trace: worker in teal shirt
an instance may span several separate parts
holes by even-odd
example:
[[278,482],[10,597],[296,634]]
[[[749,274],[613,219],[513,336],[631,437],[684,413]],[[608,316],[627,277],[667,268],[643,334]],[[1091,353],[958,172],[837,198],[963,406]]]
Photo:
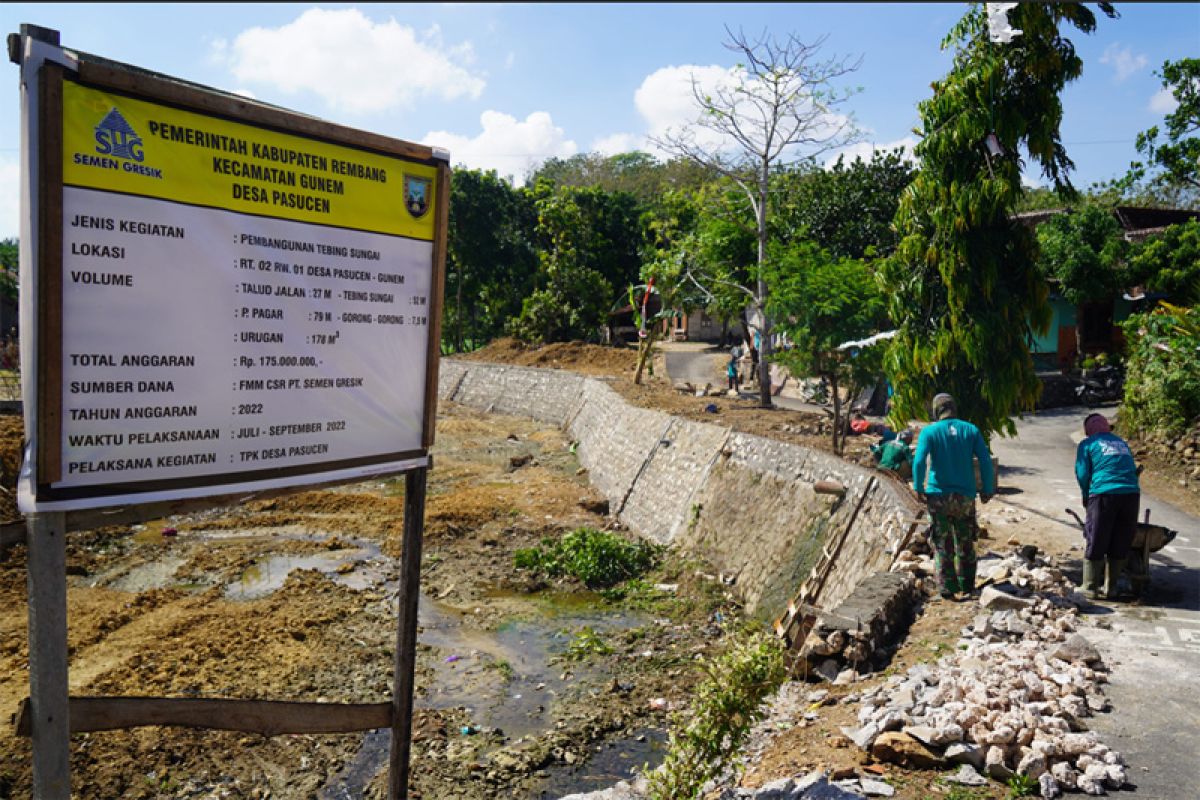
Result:
[[1078,444],[1075,470],[1086,511],[1084,534],[1086,542],[1083,581],[1083,589],[1091,599],[1117,599],[1117,583],[1131,548],[1136,529],[1140,502],[1140,490],[1137,467],[1127,442],[1111,432],[1108,420],[1098,412],[1086,417],[1084,423],[1085,439]]
[[919,497],[924,497],[930,514],[930,535],[935,553],[935,564],[939,575],[941,596],[949,600],[960,594],[969,595],[975,590],[976,557],[974,547],[977,528],[975,517],[976,484],[973,459],[978,459],[982,481],[981,501],[987,503],[994,493],[994,474],[992,461],[984,438],[976,426],[957,417],[956,401],[948,394],[939,394],[933,398],[932,411],[935,422],[921,431],[913,464],[913,486]]

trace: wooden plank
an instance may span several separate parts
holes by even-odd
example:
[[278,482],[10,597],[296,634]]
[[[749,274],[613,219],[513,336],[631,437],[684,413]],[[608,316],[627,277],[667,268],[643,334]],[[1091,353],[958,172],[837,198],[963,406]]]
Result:
[[438,379],[441,350],[440,338],[444,299],[451,172],[448,164],[442,163],[438,167],[436,192],[437,198],[433,260],[433,268],[429,301],[429,335],[425,381],[425,414],[422,444],[427,450],[434,444],[438,403]]
[[418,616],[419,585],[427,475],[426,468],[409,472],[406,477],[404,523],[398,617],[397,642],[394,659],[394,682],[389,771],[388,800],[404,800],[407,796],[411,740],[411,729],[415,675],[415,662]]
[[29,726],[32,739],[33,795],[38,800],[68,800],[70,793],[70,762],[69,733],[66,557],[64,521],[62,512],[29,515],[28,552],[28,637],[30,693]]
[[[173,726],[238,731],[271,736],[285,734],[347,733],[388,727],[391,723],[392,703],[352,704],[200,698],[120,697],[70,697],[69,702],[70,734],[148,726]],[[30,734],[28,706],[26,702],[18,713],[16,735],[26,736]]]
[[34,480],[35,486],[61,480],[62,348],[62,237],[63,195],[62,82],[65,69],[57,64],[45,63],[39,71],[39,116],[38,174],[30,179],[38,181],[37,258],[38,289],[36,298],[38,362],[36,366],[38,467]]

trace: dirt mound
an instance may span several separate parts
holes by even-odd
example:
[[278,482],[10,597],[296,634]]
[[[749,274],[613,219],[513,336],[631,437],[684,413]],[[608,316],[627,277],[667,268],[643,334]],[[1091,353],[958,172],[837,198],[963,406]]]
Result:
[[483,348],[463,356],[464,359],[536,367],[564,369],[592,375],[613,376],[631,374],[636,370],[637,350],[629,347],[614,347],[575,342],[554,343],[539,347],[529,347],[512,338],[503,338],[492,342]]
[[0,420],[0,490],[0,524],[20,520],[21,516],[17,509],[15,499],[15,488],[23,457],[24,425],[22,417],[15,415],[1,415]]

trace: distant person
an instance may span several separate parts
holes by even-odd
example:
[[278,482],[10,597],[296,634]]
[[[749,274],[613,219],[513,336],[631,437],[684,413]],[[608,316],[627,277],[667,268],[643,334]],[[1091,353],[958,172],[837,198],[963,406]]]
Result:
[[905,429],[890,440],[886,439],[877,444],[871,445],[870,449],[876,460],[877,466],[881,469],[902,474],[911,469],[912,456],[911,445],[913,434],[910,429]]
[[727,372],[728,390],[735,391],[739,388],[738,361],[736,355],[732,355],[727,364]]
[[922,430],[913,462],[913,488],[926,502],[930,516],[930,535],[934,549],[942,599],[954,599],[961,594],[969,595],[975,591],[976,557],[974,547],[977,530],[975,511],[976,484],[973,459],[978,459],[982,481],[981,501],[988,503],[994,493],[993,464],[984,438],[976,426],[957,417],[956,401],[951,395],[942,393],[934,397],[931,410],[935,422]]
[[1083,577],[1083,589],[1089,598],[1113,600],[1117,595],[1117,583],[1131,548],[1136,529],[1140,503],[1140,490],[1137,466],[1127,442],[1111,432],[1109,422],[1102,414],[1092,413],[1084,419],[1085,439],[1078,444],[1075,470],[1086,511],[1084,535],[1086,543]]

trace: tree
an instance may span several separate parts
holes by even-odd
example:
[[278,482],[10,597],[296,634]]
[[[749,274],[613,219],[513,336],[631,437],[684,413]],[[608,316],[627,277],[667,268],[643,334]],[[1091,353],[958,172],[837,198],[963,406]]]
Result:
[[530,176],[529,185],[534,185],[540,179],[561,187],[596,187],[608,192],[625,192],[634,195],[641,204],[652,204],[661,193],[668,190],[700,188],[710,177],[706,170],[692,162],[682,159],[674,159],[664,163],[647,153],[635,151],[607,156],[597,153],[578,154],[565,159],[554,157],[547,160]]
[[1109,299],[1127,287],[1128,274],[1124,268],[1128,245],[1123,236],[1122,228],[1110,209],[1097,205],[1086,205],[1080,209],[1053,216],[1037,227],[1036,235],[1040,251],[1039,261],[1044,277],[1056,281],[1066,302],[1077,305],[1089,302]]
[[[857,135],[851,119],[834,112],[850,95],[836,89],[835,84],[861,64],[837,57],[822,59],[819,54],[825,38],[807,44],[790,34],[782,41],[765,33],[756,39],[728,30],[726,47],[745,61],[734,66],[729,82],[707,91],[693,78],[693,96],[700,113],[695,122],[655,140],[662,149],[691,160],[729,179],[741,190],[755,221],[757,259],[748,281],[739,288],[762,321],[760,370],[761,406],[771,407],[769,372],[772,326],[766,310],[769,299],[769,284],[764,270],[768,241],[768,224],[771,216],[770,177],[784,160],[796,158],[799,151],[810,158],[849,143]],[[720,145],[701,139],[700,134],[717,135]]]
[[452,352],[460,352],[485,342],[501,332],[506,321],[520,311],[522,300],[532,288],[537,259],[531,239],[536,221],[532,200],[528,194],[514,188],[491,171],[456,169],[453,175],[447,243],[447,284],[443,342]]
[[[923,138],[914,150],[921,166],[902,197],[895,222],[901,238],[896,254],[887,261],[880,274],[897,331],[885,360],[894,389],[893,414],[898,423],[929,418],[929,401],[938,391],[955,394],[962,416],[976,424],[988,438],[994,432],[1016,434],[1010,415],[1032,409],[1041,389],[1028,347],[1034,331],[1046,332],[1050,319],[1046,285],[1036,267],[1036,243],[1033,233],[1011,216],[1022,195],[1020,152],[1025,149],[1057,191],[1070,197],[1074,192],[1067,173],[1073,166],[1062,144],[1059,127],[1062,118],[1061,89],[1081,74],[1082,63],[1071,42],[1058,32],[1064,22],[1090,34],[1096,23],[1092,11],[1077,3],[1021,3],[1009,12],[1012,26],[1024,33],[1007,45],[990,42],[983,6],[973,7],[953,29],[942,46],[956,48],[952,70],[934,85],[933,97],[920,103]],[[1100,4],[1107,15],[1116,15],[1109,4]]]
[[1200,190],[1200,58],[1186,58],[1176,61],[1166,61],[1156,74],[1161,78],[1163,88],[1168,89],[1178,106],[1164,117],[1165,131],[1161,141],[1159,127],[1155,126],[1139,134],[1136,140],[1137,150],[1147,159],[1148,164],[1137,162],[1131,165],[1130,177],[1134,180],[1142,178],[1152,169],[1159,170],[1154,181],[1171,186],[1185,186],[1194,191]]
[[896,247],[897,237],[892,225],[901,194],[912,180],[915,168],[900,149],[889,152],[875,151],[868,162],[857,156],[849,165],[842,156],[828,169],[810,168],[785,170],[773,179],[773,188],[779,200],[772,227],[780,240],[791,241],[803,238],[811,239],[836,256],[863,258],[869,251],[881,255],[890,254]]
[[1130,282],[1143,283],[1152,291],[1164,293],[1175,303],[1184,306],[1200,306],[1200,220],[1194,219],[1182,224],[1171,225],[1159,234],[1144,241],[1135,247],[1129,261]]
[[848,383],[851,397],[878,378],[879,361],[866,354],[839,349],[840,344],[863,338],[878,331],[885,318],[885,303],[874,276],[868,266],[861,260],[835,256],[812,242],[799,242],[782,249],[776,247],[769,268],[773,288],[769,309],[779,328],[789,336],[795,347],[779,357],[793,373],[822,377],[829,381],[834,404],[833,451],[840,454],[843,447],[843,417],[838,383]]
[[1144,438],[1172,440],[1200,422],[1200,308],[1182,308],[1163,303],[1151,313],[1131,316],[1123,325],[1129,351],[1121,417],[1122,424],[1131,434]]
[[14,238],[0,239],[0,295],[15,302],[18,297],[19,253],[18,240]]
[[614,287],[593,264],[605,261],[606,248],[598,232],[597,218],[586,211],[595,209],[586,199],[587,190],[557,190],[541,181],[533,191],[537,213],[538,261],[537,287],[523,301],[520,314],[509,322],[508,332],[523,341],[537,343],[594,338],[608,310]]

